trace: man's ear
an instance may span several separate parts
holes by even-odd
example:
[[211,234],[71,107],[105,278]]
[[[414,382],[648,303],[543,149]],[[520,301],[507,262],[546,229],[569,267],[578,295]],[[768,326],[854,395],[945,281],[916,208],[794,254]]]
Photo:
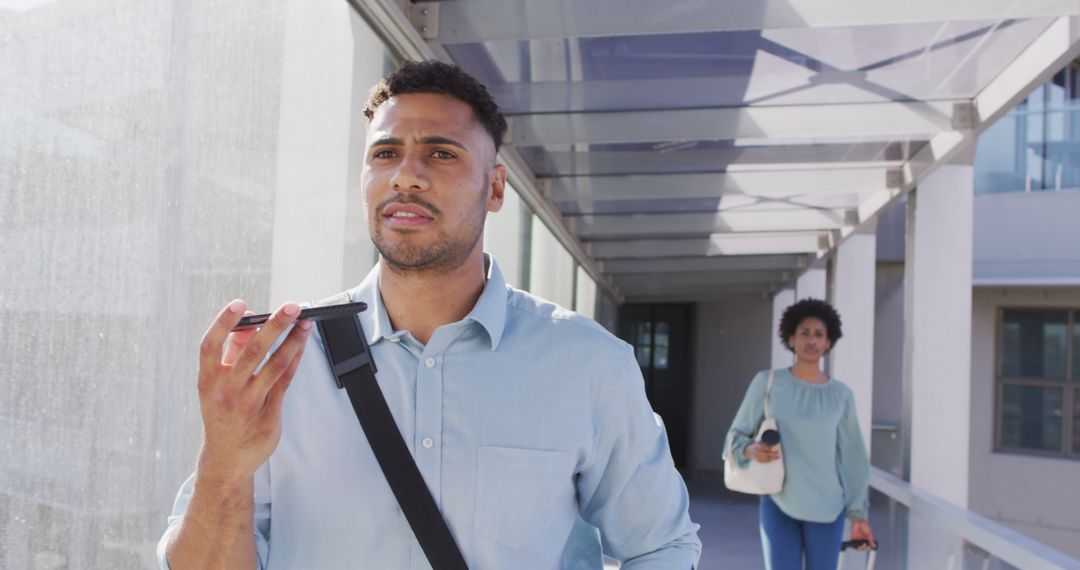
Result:
[[487,211],[492,212],[497,212],[501,210],[503,204],[506,185],[506,167],[500,163],[493,166],[490,179],[489,195],[487,205]]

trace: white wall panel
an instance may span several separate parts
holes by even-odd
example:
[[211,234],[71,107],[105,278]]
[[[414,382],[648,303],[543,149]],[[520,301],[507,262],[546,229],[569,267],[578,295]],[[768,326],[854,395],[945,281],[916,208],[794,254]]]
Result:
[[521,287],[521,277],[522,220],[521,209],[523,205],[516,191],[508,184],[506,188],[503,207],[499,212],[489,213],[486,220],[483,239],[484,243],[484,250],[489,253],[495,258],[506,281],[512,286]]
[[575,267],[574,260],[539,219],[534,216],[532,227],[532,241],[530,279],[530,291],[534,294],[567,308],[573,307],[573,274]]

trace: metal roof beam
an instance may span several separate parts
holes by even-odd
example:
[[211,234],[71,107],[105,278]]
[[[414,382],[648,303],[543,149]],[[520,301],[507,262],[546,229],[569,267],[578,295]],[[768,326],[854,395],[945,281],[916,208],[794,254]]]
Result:
[[708,236],[712,234],[726,232],[770,232],[840,230],[858,225],[858,215],[855,209],[830,209],[801,208],[764,210],[616,215],[590,215],[567,217],[572,230],[582,240]]
[[795,274],[791,271],[760,270],[754,271],[691,272],[687,273],[659,274],[655,273],[635,274],[625,274],[617,277],[616,282],[623,291],[638,290],[648,287],[669,285],[674,287],[685,286],[709,286],[727,284],[763,283],[786,282],[792,280]]
[[812,260],[810,256],[791,254],[787,255],[757,255],[706,257],[690,257],[634,260],[628,259],[614,259],[606,261],[604,265],[605,272],[617,279],[622,274],[700,272],[730,272],[772,270],[782,270],[797,271],[808,267]]
[[923,140],[940,132],[952,129],[954,105],[970,101],[944,101],[859,103],[699,109],[684,109],[520,115],[512,117],[511,142],[519,146],[745,139],[744,144],[775,139],[785,139],[802,144],[825,143],[838,140],[855,142],[878,141]]
[[[524,149],[539,176],[586,176],[642,174],[671,174],[721,171],[732,165],[753,169],[790,168],[809,170],[837,168],[838,164],[847,167],[898,168],[920,148],[922,142],[902,144],[877,142],[878,143],[817,145],[811,146],[772,146],[701,148],[682,148],[647,150],[542,151],[536,148]],[[689,143],[685,146],[695,147],[696,143]]]
[[658,257],[669,257],[808,253],[819,254],[831,247],[835,239],[833,232],[762,232],[764,233],[717,234],[704,238],[635,240],[594,242],[589,245],[593,256],[599,259],[606,258],[636,259]]
[[900,2],[885,0],[764,0],[756,2],[627,2],[623,0],[594,0],[584,3],[577,0],[470,0],[454,2],[417,2],[414,9],[437,9],[438,26],[427,25],[423,35],[433,43],[468,43],[501,40],[522,40],[555,37],[592,37],[748,30],[884,25],[973,20],[995,20],[1080,15],[1080,4],[1075,0],[980,0],[976,2],[943,2],[939,0],[907,0]]
[[[568,81],[532,81],[497,83],[488,87],[504,114],[558,113],[571,112],[637,110],[654,108],[657,103],[657,93],[662,93],[665,108],[704,108],[722,105],[742,105],[748,78],[739,74],[710,77],[690,77],[651,79],[615,79]],[[844,103],[865,103],[882,101],[881,95],[864,89],[851,89],[845,96]],[[755,106],[777,106],[785,104],[783,96],[756,101]],[[731,94],[727,97],[718,97],[718,94]]]
[[582,177],[560,177],[540,180],[542,184],[550,187],[550,198],[555,201],[589,201],[664,199],[687,198],[716,198],[726,195],[785,197],[820,194],[867,194],[886,189],[891,181],[899,179],[886,168],[836,168],[832,169],[808,169],[704,173]]
[[780,282],[754,282],[750,283],[739,283],[704,285],[646,285],[626,292],[627,297],[634,300],[645,298],[674,298],[697,297],[714,297],[724,294],[748,293],[755,294],[767,294],[783,288],[786,283]]
[[626,303],[663,303],[686,302],[692,303],[718,301],[729,301],[734,299],[751,297],[770,298],[774,293],[783,287],[767,285],[759,288],[744,286],[727,286],[717,289],[711,289],[707,292],[671,294],[641,294],[627,297]]

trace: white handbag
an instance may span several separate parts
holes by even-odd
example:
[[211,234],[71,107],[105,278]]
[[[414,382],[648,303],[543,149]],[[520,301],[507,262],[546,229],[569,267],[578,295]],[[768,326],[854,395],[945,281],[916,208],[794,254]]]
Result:
[[[732,454],[732,442],[728,442],[724,458],[724,481],[727,488],[734,491],[751,494],[762,495],[779,493],[783,487],[785,473],[782,449],[779,459],[764,463],[752,459],[746,468],[740,468]],[[770,370],[764,401],[764,417],[753,441],[760,441],[762,433],[768,430],[777,430],[776,419],[770,414],[769,403],[775,372]]]

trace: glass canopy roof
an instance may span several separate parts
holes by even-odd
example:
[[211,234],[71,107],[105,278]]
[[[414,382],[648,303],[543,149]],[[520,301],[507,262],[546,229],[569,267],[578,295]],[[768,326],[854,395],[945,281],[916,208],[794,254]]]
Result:
[[[486,84],[512,123],[502,155],[512,166],[512,179],[552,230],[609,293],[627,299],[704,299],[721,292],[771,292],[791,283],[804,268],[830,255],[836,245],[912,187],[934,167],[970,148],[978,134],[1075,53],[1079,4],[1069,0],[959,2],[946,0],[864,1],[769,0],[751,3],[720,3],[690,0],[659,3],[642,0],[460,0],[410,4],[405,10],[422,42],[413,52],[454,62]],[[387,17],[371,12],[369,18],[391,30]]]
[[749,105],[783,105],[972,98],[1053,21],[1047,18],[1028,20],[946,22],[815,29],[791,29],[577,38],[547,38],[524,41],[495,41],[444,45],[456,62],[483,80],[507,114],[725,107]]

